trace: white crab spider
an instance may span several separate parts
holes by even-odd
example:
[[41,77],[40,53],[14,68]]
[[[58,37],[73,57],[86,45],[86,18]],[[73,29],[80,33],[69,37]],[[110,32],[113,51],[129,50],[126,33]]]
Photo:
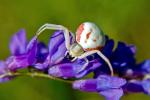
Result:
[[[102,31],[100,30],[99,29],[94,23],[89,22],[85,22],[81,24],[77,30],[76,35],[76,42],[78,42],[71,45],[70,44],[69,30],[65,27],[61,25],[52,24],[46,23],[48,24],[45,24],[39,28],[36,34],[37,38],[44,30],[49,29],[56,30],[60,30],[64,31],[65,43],[67,50],[70,56],[74,57],[74,59],[72,61],[76,60],[77,58],[81,59],[85,59],[86,63],[83,66],[81,70],[85,69],[87,66],[89,62],[87,58],[86,57],[95,53],[96,53],[107,63],[110,70],[112,77],[114,73],[113,70],[112,66],[108,58],[103,55],[100,50],[100,48],[102,48],[105,44],[105,37]],[[72,35],[74,36],[73,33]]]

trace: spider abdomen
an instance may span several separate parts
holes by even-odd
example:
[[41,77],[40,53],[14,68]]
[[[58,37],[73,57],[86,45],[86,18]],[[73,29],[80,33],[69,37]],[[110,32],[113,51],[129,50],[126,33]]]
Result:
[[89,22],[84,22],[86,23],[82,23],[77,30],[76,35],[76,40],[78,44],[80,44],[85,51],[93,50],[97,50],[103,47],[105,43],[105,37],[102,31],[93,23]]

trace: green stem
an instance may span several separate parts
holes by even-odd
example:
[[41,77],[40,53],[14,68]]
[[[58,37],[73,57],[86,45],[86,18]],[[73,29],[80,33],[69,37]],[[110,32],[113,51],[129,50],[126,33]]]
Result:
[[9,77],[14,76],[24,76],[37,77],[46,78],[55,80],[63,82],[72,84],[74,82],[72,81],[63,79],[52,76],[51,76],[47,74],[35,72],[31,73],[32,72],[24,73],[18,73],[20,72],[12,73],[10,72],[2,75],[0,75],[0,78],[6,77],[11,76]]

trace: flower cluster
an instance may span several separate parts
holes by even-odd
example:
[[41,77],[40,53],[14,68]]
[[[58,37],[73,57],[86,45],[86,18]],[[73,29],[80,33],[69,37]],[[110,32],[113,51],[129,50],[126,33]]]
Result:
[[[136,47],[133,45],[128,45],[123,42],[118,42],[117,48],[114,48],[114,41],[106,36],[106,43],[104,47],[103,47],[101,51],[110,61],[112,65],[114,70],[115,76],[111,76],[108,68],[106,63],[96,54],[91,55],[87,57],[89,63],[86,68],[83,68],[84,64],[86,63],[84,59],[78,59],[74,61],[71,61],[71,57],[67,54],[67,50],[65,44],[65,39],[62,31],[57,31],[50,37],[49,41],[48,46],[41,42],[37,40],[39,39],[35,36],[28,42],[26,39],[26,35],[25,30],[22,29],[14,35],[11,39],[9,47],[10,47],[11,56],[4,61],[0,61],[0,83],[5,82],[13,79],[19,75],[21,69],[35,69],[29,73],[37,73],[49,76],[64,80],[64,81],[73,80],[71,81],[73,88],[83,91],[90,92],[96,92],[103,96],[108,100],[119,100],[121,96],[126,93],[133,92],[131,93],[141,92],[150,95],[150,60],[146,60],[140,63],[136,63],[135,55],[136,51]],[[94,73],[94,77],[87,79],[83,78],[90,73]],[[73,38],[72,34],[70,34],[70,40],[72,45],[75,42]]]

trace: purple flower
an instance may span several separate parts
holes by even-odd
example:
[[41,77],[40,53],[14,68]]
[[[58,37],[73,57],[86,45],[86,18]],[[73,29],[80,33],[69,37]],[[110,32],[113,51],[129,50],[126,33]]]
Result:
[[[107,38],[106,44],[105,45],[103,49],[102,48],[102,53],[108,58],[109,58],[110,61],[116,74],[119,74],[119,76],[124,76],[124,74],[128,71],[126,70],[131,69],[133,70],[136,65],[135,55],[136,49],[137,48],[133,45],[128,45],[122,42],[118,42],[118,44],[116,48],[114,50],[114,41],[110,39]],[[95,77],[99,76],[100,74],[105,73],[109,74],[110,73],[106,63],[101,59],[100,61],[102,62],[102,67],[99,67],[99,68],[95,70]]]
[[6,74],[12,73],[11,72],[11,71],[15,72],[18,69],[26,68],[34,63],[37,60],[35,59],[37,48],[37,41],[36,37],[33,37],[31,41],[27,44],[25,29],[24,31],[23,29],[18,32],[11,38],[10,45],[9,44],[10,50],[12,55],[5,60],[7,61],[1,61],[0,64],[0,82],[5,82],[13,78],[14,77]]
[[6,63],[7,65],[9,70],[16,71],[18,69],[25,68],[35,63],[36,59],[37,45],[37,38],[35,37],[34,36],[28,44],[27,43],[25,30],[22,29],[13,36],[10,42],[10,49],[12,56],[8,57],[7,61],[6,59]]
[[126,80],[118,77],[113,77],[106,75],[101,75],[95,79],[80,80],[76,81],[73,83],[73,87],[74,89],[78,89],[82,91],[91,92],[97,92],[102,95],[108,100],[119,100],[120,98],[123,94],[122,85],[123,87],[126,83]]

